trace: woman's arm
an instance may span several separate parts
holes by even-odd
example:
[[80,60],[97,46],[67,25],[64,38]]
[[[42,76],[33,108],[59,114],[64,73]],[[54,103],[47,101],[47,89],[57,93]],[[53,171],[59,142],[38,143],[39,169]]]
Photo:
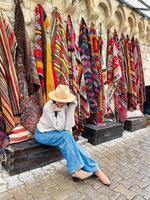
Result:
[[51,127],[55,129],[56,130],[60,131],[64,130],[65,126],[65,112],[64,110],[58,111],[57,112],[57,116],[55,116],[55,112],[52,110],[49,111],[45,110],[44,111],[45,115]]
[[74,102],[70,103],[68,107],[67,106],[66,115],[66,119],[65,130],[70,130],[75,124],[75,120],[74,115],[75,109],[77,105],[77,101],[75,100]]

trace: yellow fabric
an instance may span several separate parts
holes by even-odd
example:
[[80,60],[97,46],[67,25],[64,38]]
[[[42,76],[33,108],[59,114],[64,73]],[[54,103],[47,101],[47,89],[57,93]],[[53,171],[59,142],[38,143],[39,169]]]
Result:
[[46,75],[46,97],[47,101],[51,99],[48,97],[48,93],[55,89],[54,79],[53,75],[52,62],[51,54],[50,43],[48,38],[46,38],[46,42],[47,56],[47,60]]

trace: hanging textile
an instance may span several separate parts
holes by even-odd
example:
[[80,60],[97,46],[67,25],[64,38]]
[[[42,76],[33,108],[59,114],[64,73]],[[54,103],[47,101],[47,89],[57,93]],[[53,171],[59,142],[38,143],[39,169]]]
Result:
[[[1,73],[1,75],[5,81],[4,86],[5,84],[6,92],[6,96],[8,96],[7,101],[8,104],[8,98],[10,98],[10,103],[13,114],[15,115],[19,114],[19,86],[13,60],[15,51],[16,43],[16,42],[13,30],[10,27],[7,23],[1,13],[0,16],[0,62],[1,68],[3,75]],[[6,80],[10,80],[7,82],[6,84]],[[7,91],[8,89],[8,93]]]
[[136,79],[136,72],[134,60],[134,42],[133,40],[131,41],[128,35],[126,38],[127,51],[127,55],[128,71],[128,79],[129,83],[128,81],[129,86],[128,97],[128,109],[132,111],[133,110],[137,109],[137,104],[138,106],[137,100],[137,96]]
[[60,15],[57,11],[54,11],[53,14],[53,21],[54,21],[52,30],[53,29],[54,30],[52,38],[52,57],[53,69],[54,75],[55,87],[59,84],[69,85],[69,60],[67,48],[66,37],[65,32],[63,27],[63,23],[62,19]]
[[45,11],[42,6],[38,4],[35,9],[35,48],[34,52],[36,63],[37,70],[40,77],[40,80],[42,89],[42,93],[44,102],[45,102],[49,99],[48,97],[48,93],[53,90],[55,89],[53,73],[52,66],[51,54],[50,47],[50,42],[46,34],[47,29],[48,31],[49,25],[49,20],[47,16]]
[[94,59],[92,58],[91,51],[91,47],[89,33],[87,26],[83,18],[82,17],[80,24],[79,44],[81,58],[81,62],[83,66],[83,70],[85,82],[85,89],[90,108],[90,122],[95,123],[95,124],[98,123],[97,113],[99,110],[99,95],[100,85],[99,78]]
[[[99,70],[100,76],[100,86],[101,84],[100,91],[100,105],[101,119],[101,123],[103,123],[104,119],[104,117],[107,113],[106,98],[106,92],[104,86],[104,82],[105,78],[104,78],[106,71],[104,72],[102,68],[102,66],[104,64],[103,55],[103,41],[100,33],[98,36],[99,49],[100,53],[100,65],[101,63],[100,67],[101,67]],[[107,81],[107,76],[106,79]]]
[[2,111],[2,106],[1,97],[0,100],[0,130],[5,131],[6,130],[5,125],[4,119]]
[[88,116],[89,118],[89,107],[87,102],[87,98],[85,93],[83,89],[83,85],[81,83],[81,77],[83,77],[83,73],[80,56],[79,49],[76,43],[76,37],[71,19],[70,15],[68,15],[68,17],[66,29],[66,36],[68,51],[70,65],[69,66],[69,86],[72,92],[76,97],[77,95],[78,104],[77,109],[76,107],[75,114],[76,130],[74,130],[74,135],[76,134],[78,135],[83,132],[83,122]]
[[97,83],[100,84],[100,88],[98,92],[99,100],[99,107],[100,111],[97,114],[99,119],[99,123],[103,123],[104,121],[104,117],[106,110],[105,99],[104,90],[104,86],[102,74],[102,67],[101,63],[102,59],[102,40],[100,35],[98,36],[96,32],[96,29],[94,23],[92,23],[90,29],[90,34],[91,46],[92,56],[95,62],[96,68],[99,74],[99,78],[97,78],[100,82]]
[[108,39],[108,48],[107,69],[107,73],[108,89],[108,100],[109,108],[115,115],[115,108],[114,99],[114,95],[118,82],[122,76],[121,68],[120,65],[116,45],[112,36],[111,35]]
[[[4,129],[4,125],[5,126],[5,130],[7,133],[11,133],[10,132],[15,126],[14,117],[12,111],[12,109],[10,101],[8,92],[8,88],[7,77],[3,68],[4,66],[2,64],[1,59],[1,55],[0,58],[0,109],[2,113],[0,117],[1,119],[1,131],[3,126]],[[2,123],[5,123],[5,125],[4,124]]]
[[129,92],[130,82],[129,84],[128,70],[129,70],[128,67],[128,54],[127,45],[127,41],[124,35],[125,34],[121,34],[120,41],[121,48],[123,56],[124,69],[125,73],[125,77],[127,85],[127,93]]
[[137,94],[137,99],[139,100],[137,100],[141,110],[143,112],[144,107],[144,103],[146,100],[146,94],[145,85],[144,78],[143,69],[142,60],[140,46],[138,41],[137,38],[134,42],[134,58],[135,66],[136,74],[136,78]]
[[81,121],[80,127],[82,133],[83,131],[84,122],[86,121],[86,118],[87,120],[90,116],[90,108],[88,103],[87,96],[85,90],[85,82],[83,70],[83,66],[82,66],[81,62],[78,62],[78,72],[77,83],[79,86],[79,98],[80,96],[79,105],[80,110],[79,115],[79,119],[81,119],[81,120],[80,123]]
[[[40,82],[35,64],[35,60],[30,41],[29,41],[25,27],[24,18],[20,3],[18,2],[16,3],[15,12],[15,32],[17,41],[16,60],[16,67],[18,78],[21,95],[20,96],[20,101],[21,121],[22,125],[33,133],[34,133],[37,123],[38,122],[42,112],[42,94],[40,84]],[[28,61],[28,66],[24,66],[27,64]],[[24,60],[26,57],[27,61]],[[27,50],[22,50],[25,49]],[[29,74],[30,71],[30,76]]]
[[115,112],[117,120],[118,121],[124,122],[126,120],[127,114],[127,84],[125,74],[125,68],[123,60],[124,55],[122,50],[120,41],[116,32],[114,32],[114,41],[116,46],[117,54],[121,71],[122,76],[121,77],[118,81],[117,84],[114,96],[115,100]]
[[76,37],[73,26],[70,15],[68,15],[66,30],[66,39],[68,52],[69,60],[69,87],[71,91],[77,98],[78,104],[75,111],[75,121],[76,125],[74,129],[74,135],[79,135],[79,133],[81,133],[80,127],[80,123],[81,119],[80,117],[79,98],[79,85],[77,84],[78,70],[78,63],[77,58],[78,60],[78,55],[77,48],[75,43],[76,39]]
[[74,95],[76,95],[79,90],[79,85],[77,85],[77,82],[76,82],[78,74],[77,63],[78,56],[77,47],[75,43],[76,39],[76,37],[73,26],[70,15],[68,17],[66,29],[66,39],[68,52],[69,62],[69,87]]

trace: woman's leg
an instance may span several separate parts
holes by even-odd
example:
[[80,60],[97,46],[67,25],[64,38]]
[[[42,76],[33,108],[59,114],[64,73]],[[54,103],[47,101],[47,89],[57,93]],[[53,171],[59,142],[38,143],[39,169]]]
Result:
[[44,133],[39,133],[41,132],[37,129],[35,133],[35,137],[36,141],[42,144],[52,146],[58,146],[60,149],[64,157],[67,160],[67,164],[68,170],[70,173],[74,173],[79,170],[85,166],[85,164],[80,153],[79,148],[77,144],[74,140],[73,136],[67,131],[52,131]]
[[[68,170],[70,173],[74,173],[74,175],[82,179],[88,177],[94,172],[96,172],[95,174],[97,175],[104,184],[108,185],[110,184],[109,179],[105,176],[101,170],[99,170],[96,162],[82,149],[78,145],[75,141],[72,135],[67,131],[52,131],[44,133],[39,133],[41,132],[37,129],[35,133],[35,137],[36,141],[42,144],[52,146],[58,146],[60,149],[64,157],[67,161]],[[87,173],[79,169],[81,169],[82,168],[88,172],[92,172],[92,173]]]
[[93,173],[97,171],[99,168],[97,163],[86,151],[77,144],[78,146],[79,151],[84,163],[83,171],[84,170],[88,172],[93,172]]

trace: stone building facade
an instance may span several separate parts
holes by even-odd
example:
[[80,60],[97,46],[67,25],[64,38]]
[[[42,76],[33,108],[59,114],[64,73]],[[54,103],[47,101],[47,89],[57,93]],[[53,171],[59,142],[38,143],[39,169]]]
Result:
[[[38,3],[42,4],[45,9],[51,22],[51,14],[53,10],[57,7],[60,13],[63,17],[64,21],[66,20],[68,14],[71,14],[73,23],[76,31],[77,36],[79,33],[79,25],[81,17],[84,17],[88,25],[90,25],[91,21],[95,21],[97,29],[99,29],[99,23],[102,23],[102,30],[104,42],[104,49],[106,49],[106,36],[107,36],[106,32],[107,28],[111,29],[112,31],[115,29],[120,33],[129,34],[131,37],[134,36],[140,41],[142,53],[143,61],[143,65],[145,80],[146,85],[150,85],[150,20],[147,19],[124,5],[122,5],[116,0],[21,0],[27,29],[29,36],[33,41],[34,35],[34,25],[35,20],[34,11],[36,4]],[[4,15],[8,16],[8,20],[10,20],[11,24],[14,25],[14,0],[0,0],[0,11],[2,11]],[[48,35],[51,31],[51,27],[50,27]]]

